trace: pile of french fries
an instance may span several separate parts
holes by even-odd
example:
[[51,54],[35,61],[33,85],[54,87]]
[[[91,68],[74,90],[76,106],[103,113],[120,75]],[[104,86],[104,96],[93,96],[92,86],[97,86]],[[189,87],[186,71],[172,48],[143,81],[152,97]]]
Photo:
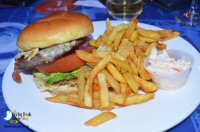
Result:
[[[77,91],[70,92],[67,94],[60,94],[53,97],[46,98],[50,101],[64,103],[79,107],[92,109],[105,110],[111,110],[116,107],[128,106],[130,105],[142,103],[153,99],[158,88],[152,80],[151,75],[145,70],[144,66],[144,60],[150,55],[152,48],[156,48],[160,50],[166,49],[166,44],[162,43],[165,41],[179,36],[179,32],[174,32],[171,30],[159,30],[157,31],[144,29],[138,26],[138,21],[135,17],[129,24],[120,24],[116,26],[112,26],[109,19],[106,20],[106,31],[95,40],[90,41],[90,45],[96,48],[92,53],[82,50],[77,50],[76,53],[81,59],[87,62],[86,65],[80,68],[78,79],[78,86]],[[104,116],[102,120],[105,122],[107,116]],[[86,123],[87,125],[91,123]],[[93,123],[95,124],[95,120]]]

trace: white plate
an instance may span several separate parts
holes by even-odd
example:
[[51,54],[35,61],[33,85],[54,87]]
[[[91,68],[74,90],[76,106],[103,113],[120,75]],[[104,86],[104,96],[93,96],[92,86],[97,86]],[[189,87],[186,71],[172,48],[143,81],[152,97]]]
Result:
[[[192,113],[199,104],[200,100],[200,96],[199,95],[200,91],[199,84],[200,72],[199,68],[200,64],[200,56],[198,52],[186,41],[180,37],[176,38],[167,42],[168,48],[172,49],[178,49],[183,51],[188,52],[192,55],[194,60],[194,64],[188,81],[186,85],[180,89],[175,91],[165,91],[159,90],[157,91],[155,99],[145,103],[116,109],[112,111],[117,114],[117,118],[106,123],[98,127],[89,127],[84,125],[84,122],[93,117],[101,112],[97,110],[91,110],[79,108],[63,104],[48,102],[44,98],[51,95],[48,93],[41,93],[36,87],[34,83],[31,75],[26,75],[22,74],[23,82],[22,84],[18,84],[13,81],[11,77],[14,65],[14,61],[11,62],[6,71],[3,80],[3,94],[6,102],[11,111],[15,110],[19,112],[31,112],[31,117],[29,117],[28,121],[22,120],[21,122],[28,126],[32,129],[38,131],[64,131],[71,132],[69,131],[86,132],[94,132],[113,131],[118,132],[127,131],[163,131],[168,129],[176,125],[182,121]],[[102,34],[105,29],[105,22],[94,22],[95,31],[94,38],[98,37],[99,34]],[[161,28],[145,24],[140,24],[141,27],[149,29],[158,30]],[[119,24],[119,21],[112,21],[113,25]]]

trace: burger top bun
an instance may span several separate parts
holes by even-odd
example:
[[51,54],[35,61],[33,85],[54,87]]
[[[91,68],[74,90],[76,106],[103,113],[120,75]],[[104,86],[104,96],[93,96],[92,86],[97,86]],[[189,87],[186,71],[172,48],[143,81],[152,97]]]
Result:
[[48,16],[44,18],[37,22],[31,24],[24,29],[20,34],[18,40],[18,49],[21,51],[26,51],[30,50],[34,48],[44,48],[48,47],[65,42],[66,42],[80,38],[84,37],[90,34],[94,31],[93,25],[90,19],[85,15],[80,13],[70,12],[59,12],[59,13]]

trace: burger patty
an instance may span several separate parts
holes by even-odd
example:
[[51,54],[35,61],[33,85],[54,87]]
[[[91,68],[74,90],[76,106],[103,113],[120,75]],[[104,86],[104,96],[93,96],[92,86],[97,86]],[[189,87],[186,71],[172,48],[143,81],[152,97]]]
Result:
[[57,59],[65,55],[69,52],[76,48],[77,47],[81,44],[87,41],[89,39],[86,37],[79,39],[64,43],[49,47],[50,48],[46,48],[39,51],[38,52],[36,55],[29,60],[28,59],[23,57],[17,58],[16,57],[15,64],[15,68],[22,71],[26,72],[30,72],[31,71],[35,68],[46,64],[51,63]]

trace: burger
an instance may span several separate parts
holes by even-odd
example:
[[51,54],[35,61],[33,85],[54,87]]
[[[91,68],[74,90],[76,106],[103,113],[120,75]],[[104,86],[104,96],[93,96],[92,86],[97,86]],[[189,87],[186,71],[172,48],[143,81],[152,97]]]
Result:
[[35,81],[38,86],[41,87],[60,86],[67,83],[74,85],[73,82],[68,81],[77,77],[77,70],[86,63],[78,57],[74,51],[79,48],[90,51],[91,50],[87,49],[88,35],[92,33],[94,29],[91,20],[85,15],[80,13],[70,12],[60,12],[55,14],[46,17],[37,22],[33,23],[28,26],[20,33],[17,44],[19,50],[19,54],[15,57],[15,66],[13,74],[13,79],[20,84],[22,80],[20,76],[19,72],[30,73],[34,74]]

